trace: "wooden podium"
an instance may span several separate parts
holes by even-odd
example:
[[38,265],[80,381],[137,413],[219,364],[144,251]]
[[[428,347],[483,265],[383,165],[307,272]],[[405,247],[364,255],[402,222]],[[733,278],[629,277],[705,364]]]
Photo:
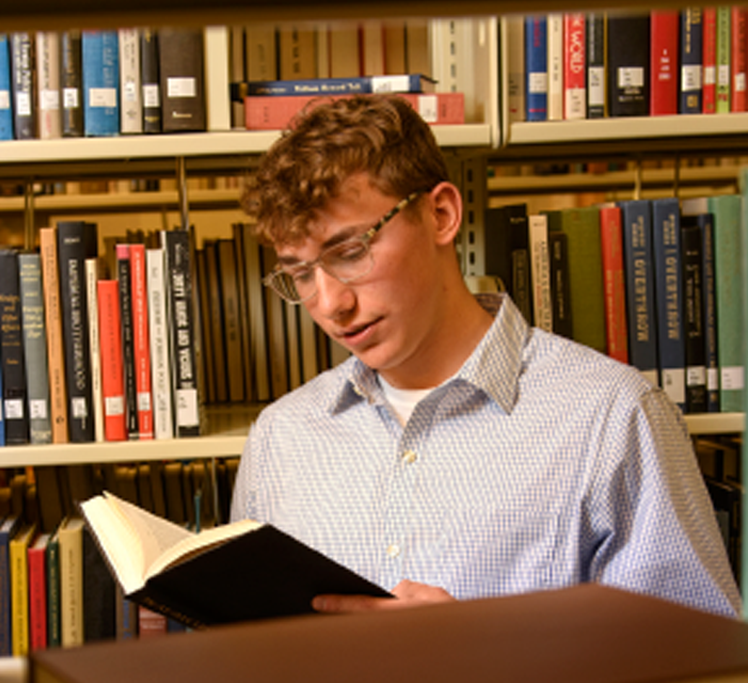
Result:
[[582,585],[569,588],[509,597],[450,603],[403,610],[342,616],[315,615],[234,625],[146,640],[94,644],[67,650],[49,650],[30,655],[31,683],[231,683],[304,682],[349,683],[634,683],[676,681],[748,681],[748,624],[693,610],[661,600],[596,585]]

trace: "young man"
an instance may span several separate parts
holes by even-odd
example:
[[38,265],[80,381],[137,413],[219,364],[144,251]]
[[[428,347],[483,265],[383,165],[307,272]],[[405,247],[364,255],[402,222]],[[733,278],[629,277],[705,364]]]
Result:
[[354,354],[349,360],[267,407],[252,426],[239,470],[232,506],[232,518],[250,517],[270,522],[394,593],[398,600],[322,595],[313,604],[321,611],[391,608],[428,601],[477,598],[551,588],[593,581],[654,595],[733,617],[740,611],[740,600],[679,409],[634,370],[569,340],[529,327],[509,297],[498,298],[491,313],[465,287],[454,247],[462,216],[462,203],[428,125],[397,96],[366,96],[317,105],[268,150],[244,205],[258,219],[257,234],[275,247],[279,266],[265,282],[287,300],[304,305],[323,331]]

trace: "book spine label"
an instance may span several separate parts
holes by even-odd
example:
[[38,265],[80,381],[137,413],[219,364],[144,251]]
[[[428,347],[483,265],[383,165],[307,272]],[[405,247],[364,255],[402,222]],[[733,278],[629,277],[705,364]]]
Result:
[[11,75],[10,48],[7,34],[0,34],[0,140],[10,140],[14,138],[11,88]]
[[601,118],[605,116],[606,93],[605,70],[605,17],[604,13],[590,12],[587,16],[586,38],[587,42],[587,118]]
[[650,115],[673,115],[678,113],[678,51],[679,29],[679,11],[652,10],[650,17],[650,39],[651,43],[650,58],[651,84],[650,109]]
[[718,49],[718,43],[717,12],[715,7],[704,7],[702,17],[702,44],[703,48],[702,63],[702,112],[706,114],[716,113],[717,109],[718,89],[718,80],[720,56]]
[[536,15],[526,17],[525,22],[526,109],[526,121],[543,121],[547,119],[548,81],[547,38],[547,17]]
[[79,137],[84,135],[83,120],[83,109],[81,35],[79,30],[71,30],[60,33],[60,76],[62,119],[62,133],[64,137]]
[[34,139],[36,135],[34,83],[34,65],[35,59],[31,34],[27,32],[15,32],[10,34],[11,48],[12,100],[13,104],[14,128],[14,137],[19,140]]
[[746,30],[747,12],[746,8],[740,5],[732,5],[730,9],[731,15],[731,58],[730,58],[732,77],[730,84],[731,90],[730,112],[746,112]]
[[84,131],[86,136],[113,136],[120,133],[120,116],[119,101],[120,95],[118,34],[116,30],[106,31],[94,31],[84,30],[82,35],[83,109]]
[[600,209],[601,248],[605,294],[605,304],[607,351],[609,356],[624,363],[628,363],[627,318],[622,228],[621,223],[621,211],[619,207],[605,207]]
[[564,116],[564,67],[565,63],[564,56],[564,15],[560,13],[550,13],[547,17],[547,44],[548,66],[548,83],[547,120],[562,120]]
[[140,55],[143,114],[143,133],[160,133],[162,128],[161,119],[162,112],[160,86],[158,68],[158,39],[157,32],[149,28],[144,28],[141,33],[140,40]]
[[42,285],[41,258],[38,254],[24,254],[19,255],[18,259],[25,366],[28,395],[29,431],[30,442],[36,444],[52,443],[52,428],[50,416],[49,374],[47,360],[47,344]]
[[137,439],[139,433],[134,352],[132,295],[132,280],[129,244],[118,244],[116,248],[117,264],[117,274],[119,285],[121,328],[124,377],[125,412],[128,437],[132,439]]
[[564,14],[564,119],[584,119],[586,115],[586,20],[584,12]]
[[147,303],[146,265],[145,246],[141,244],[130,244],[130,253],[132,320],[136,400],[138,415],[138,431],[140,439],[152,439],[154,435],[152,390],[151,383],[151,363]]
[[681,13],[680,48],[680,63],[681,67],[680,90],[679,113],[685,114],[702,113],[702,93],[703,81],[702,77],[703,47],[702,10],[697,7],[689,7],[683,9]]

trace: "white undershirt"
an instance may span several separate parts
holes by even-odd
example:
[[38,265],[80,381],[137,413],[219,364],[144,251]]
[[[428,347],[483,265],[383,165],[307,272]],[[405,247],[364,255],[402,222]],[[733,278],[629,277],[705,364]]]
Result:
[[386,382],[382,376],[378,374],[378,379],[381,387],[387,400],[392,407],[402,426],[406,424],[417,404],[429,394],[433,391],[433,388],[419,390],[403,389],[396,388]]

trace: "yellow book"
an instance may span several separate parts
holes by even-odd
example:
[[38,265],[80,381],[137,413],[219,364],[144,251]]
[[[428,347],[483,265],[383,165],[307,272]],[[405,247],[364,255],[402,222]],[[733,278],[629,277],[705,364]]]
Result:
[[25,656],[29,651],[29,610],[28,587],[28,567],[27,554],[29,545],[36,533],[36,524],[26,524],[20,528],[15,537],[10,540],[9,550],[11,585],[11,632],[12,652],[13,656]]

